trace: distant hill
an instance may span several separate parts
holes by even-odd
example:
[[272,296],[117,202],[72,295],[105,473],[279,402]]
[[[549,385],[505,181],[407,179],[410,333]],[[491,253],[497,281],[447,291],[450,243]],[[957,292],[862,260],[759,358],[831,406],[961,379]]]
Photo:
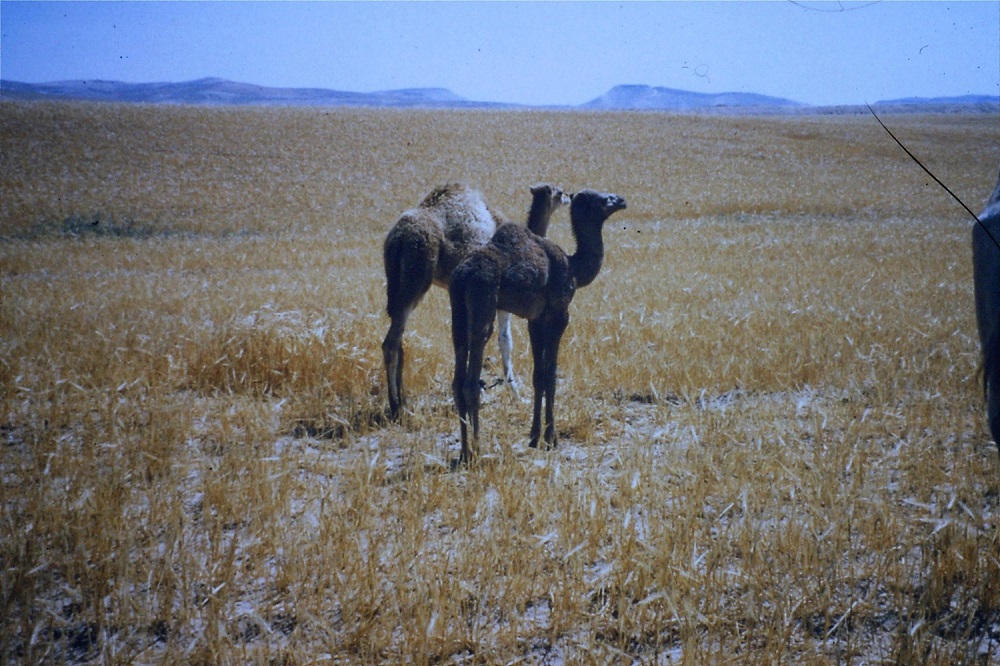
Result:
[[468,101],[445,89],[437,88],[393,90],[369,93],[362,93],[313,88],[278,88],[235,82],[217,78],[206,78],[193,81],[178,83],[131,83],[97,80],[79,80],[37,84],[8,81],[0,81],[0,99],[14,100],[69,99],[95,101],[164,104],[221,105],[376,106],[385,107],[507,107],[512,105]]
[[879,101],[878,104],[882,105],[925,104],[1000,104],[1000,96],[974,95],[966,95],[962,96],[928,98],[920,97],[911,97],[896,99]]
[[[175,83],[132,83],[98,80],[80,80],[45,83],[26,83],[0,80],[0,100],[79,100],[128,103],[205,105],[330,106],[357,106],[403,108],[461,108],[516,109],[533,108],[522,105],[467,100],[444,88],[405,89],[364,93],[315,88],[288,88],[268,87],[216,78],[204,78],[194,81]],[[580,105],[545,107],[568,110],[653,110],[704,113],[824,114],[865,112],[865,106],[815,107],[787,99],[749,93],[702,93],[644,85],[618,85],[601,96]],[[877,102],[875,106],[888,111],[903,113],[1000,113],[1000,98],[983,95],[968,95],[948,98],[904,98]]]
[[901,112],[966,113],[971,112],[996,113],[1000,112],[1000,96],[974,95],[966,95],[962,96],[928,98],[918,97],[912,97],[879,101],[873,106],[886,110]]
[[620,85],[613,88],[603,95],[582,105],[583,108],[595,109],[696,110],[724,107],[783,107],[796,108],[804,105],[791,100],[750,93],[700,93],[661,87],[655,87],[644,85]]

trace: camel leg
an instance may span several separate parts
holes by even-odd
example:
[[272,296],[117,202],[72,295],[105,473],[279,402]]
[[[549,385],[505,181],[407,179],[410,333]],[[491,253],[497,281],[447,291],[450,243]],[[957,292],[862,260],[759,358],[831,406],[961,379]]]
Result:
[[[494,291],[493,296],[469,301],[460,297],[452,299],[453,319],[453,340],[457,350],[464,343],[467,362],[464,376],[460,378],[456,372],[454,391],[462,391],[462,397],[467,414],[468,423],[463,423],[463,433],[470,424],[472,429],[471,444],[467,444],[468,439],[464,437],[461,462],[470,462],[473,457],[478,454],[479,432],[479,413],[481,402],[481,376],[486,344],[493,332],[493,321],[496,314],[496,295]],[[464,320],[465,340],[459,340],[463,332],[460,327]]]
[[568,313],[559,312],[549,319],[546,329],[545,372],[543,379],[545,394],[545,415],[546,425],[544,438],[548,446],[554,448],[557,444],[557,439],[554,416],[554,401],[557,379],[557,364],[559,348],[562,336],[568,323]]
[[1000,451],[1000,377],[993,377],[988,386],[987,393],[987,415],[990,432],[998,448]]
[[455,355],[455,368],[452,386],[454,400],[460,421],[461,452],[460,457],[460,462],[467,462],[470,457],[468,438],[468,405],[465,395],[465,387],[468,370],[469,347],[468,342],[468,314],[462,292],[460,280],[455,280],[449,290],[452,316],[452,338]]
[[461,447],[460,462],[466,462],[469,458],[468,435],[467,429],[468,417],[468,406],[465,396],[465,380],[468,368],[468,346],[464,343],[465,336],[462,336],[464,342],[455,344],[455,372],[452,387],[454,400],[460,419],[460,427]]
[[391,235],[384,249],[384,262],[386,277],[387,313],[390,319],[390,325],[382,346],[387,379],[390,417],[394,420],[398,419],[405,402],[403,387],[403,373],[404,365],[402,341],[407,320],[432,284],[434,265],[432,260],[420,253],[415,254]]
[[[480,383],[484,352],[487,337],[471,336],[468,352],[468,369],[464,379],[463,394],[464,401],[467,408],[468,420],[472,430],[471,445],[463,445],[461,462],[468,463],[478,454],[479,434],[479,412],[481,404],[481,390]],[[463,422],[463,431],[467,426]]]
[[404,355],[402,343],[402,339],[407,320],[414,307],[415,303],[405,307],[395,316],[391,318],[390,326],[382,345],[383,355],[386,372],[390,412],[390,419],[397,420],[405,403],[403,393],[403,379]]
[[989,335],[987,340],[984,344],[984,392],[986,401],[988,426],[991,434],[996,444],[1000,450],[1000,357],[1000,330],[996,330],[993,334]]
[[504,371],[504,377],[505,383],[516,399],[520,402],[520,394],[518,384],[512,366],[512,351],[513,345],[511,331],[511,321],[512,317],[509,312],[501,311],[497,311],[496,323],[498,331],[498,340],[501,358]]
[[542,434],[542,406],[544,400],[545,408],[545,426],[544,440],[549,447],[554,447],[557,443],[554,416],[554,400],[556,381],[558,351],[562,335],[568,323],[568,313],[550,313],[529,322],[529,335],[531,342],[534,366],[533,371],[533,385],[534,393],[532,425],[530,435],[529,446],[536,449]]
[[532,424],[529,439],[529,447],[537,448],[541,432],[541,412],[544,390],[545,342],[544,338],[545,334],[544,325],[541,319],[528,321],[529,335],[533,360],[532,384],[533,388],[533,411]]
[[[468,290],[464,276],[454,276],[449,290],[452,312],[452,336],[455,353],[455,374],[452,387],[456,406],[459,412],[462,444],[460,463],[469,463],[478,452],[479,422],[479,411],[481,400],[480,384],[485,347],[493,331],[493,320],[496,315],[496,294],[486,298],[467,300],[465,294]],[[471,444],[468,431],[470,423],[472,428]]]

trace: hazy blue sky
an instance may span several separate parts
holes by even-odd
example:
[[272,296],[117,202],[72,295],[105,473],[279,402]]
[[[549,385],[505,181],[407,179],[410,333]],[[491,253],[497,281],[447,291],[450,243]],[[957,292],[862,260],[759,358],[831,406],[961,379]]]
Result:
[[856,103],[907,96],[1000,95],[1000,5],[999,1],[834,3],[813,2],[26,2],[4,0],[0,2],[0,78],[33,82],[99,78],[134,82],[183,81],[212,76],[264,85],[366,91],[414,87],[445,87],[468,99],[538,104],[578,104],[598,96],[616,84],[637,83],[707,92],[745,91],[785,97],[813,104]]

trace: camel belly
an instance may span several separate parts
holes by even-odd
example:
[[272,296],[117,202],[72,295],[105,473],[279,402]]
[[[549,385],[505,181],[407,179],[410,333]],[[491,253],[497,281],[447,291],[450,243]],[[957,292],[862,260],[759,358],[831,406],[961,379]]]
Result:
[[529,320],[533,320],[540,316],[545,307],[546,301],[544,297],[540,295],[522,292],[506,290],[501,290],[498,299],[498,309],[509,312],[519,317]]

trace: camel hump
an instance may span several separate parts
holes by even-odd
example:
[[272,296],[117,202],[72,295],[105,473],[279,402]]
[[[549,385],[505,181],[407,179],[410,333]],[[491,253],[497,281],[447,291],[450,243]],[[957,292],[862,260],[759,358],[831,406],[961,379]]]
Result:
[[496,228],[496,222],[481,193],[463,183],[453,182],[436,188],[430,192],[420,204],[420,209],[425,209],[433,215],[441,226],[445,237],[449,243],[457,248],[465,248],[486,243],[492,236]]
[[499,226],[491,240],[491,244],[501,250],[505,255],[513,257],[521,254],[526,251],[534,252],[539,246],[537,237],[530,233],[527,228],[519,224],[509,222]]
[[446,205],[448,201],[464,197],[471,193],[479,194],[465,183],[457,182],[450,182],[434,188],[424,197],[419,206],[422,208],[438,208],[439,206]]

